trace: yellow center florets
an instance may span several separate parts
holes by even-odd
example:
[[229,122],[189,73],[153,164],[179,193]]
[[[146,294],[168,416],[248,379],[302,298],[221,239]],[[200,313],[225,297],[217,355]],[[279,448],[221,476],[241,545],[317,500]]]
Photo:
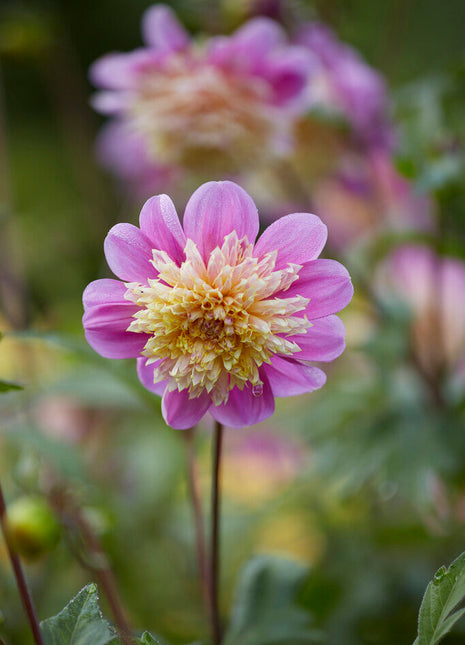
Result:
[[273,354],[290,355],[300,351],[299,346],[287,337],[304,333],[311,325],[306,317],[292,315],[304,309],[310,300],[300,296],[288,298],[277,298],[272,295],[285,290],[297,279],[301,266],[289,263],[285,269],[274,270],[277,252],[269,253],[259,259],[253,256],[253,245],[245,238],[239,240],[234,231],[225,237],[222,247],[215,247],[206,265],[194,242],[188,239],[185,249],[186,260],[179,267],[164,251],[154,250],[152,263],[159,273],[158,279],[148,279],[148,286],[128,282],[126,297],[140,307],[127,331],[151,334],[142,353],[152,362],[164,359],[154,370],[154,383],[168,379],[168,390],[188,390],[191,399],[200,396],[205,390],[210,393],[214,404],[218,405],[228,399],[229,391],[237,385],[241,390],[247,383],[251,383],[254,394],[261,395],[262,387],[258,368],[264,363],[270,363]]
[[130,110],[133,127],[143,134],[150,154],[158,161],[183,165],[198,171],[206,168],[217,172],[252,163],[257,156],[276,152],[277,142],[286,136],[287,126],[282,114],[272,104],[269,85],[259,77],[233,75],[210,64],[189,59],[180,54],[170,58],[162,69],[147,70],[134,94]]

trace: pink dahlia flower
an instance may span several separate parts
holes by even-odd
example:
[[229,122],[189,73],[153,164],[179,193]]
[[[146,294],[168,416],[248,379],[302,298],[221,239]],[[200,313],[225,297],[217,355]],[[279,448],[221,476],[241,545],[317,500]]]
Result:
[[146,388],[162,396],[162,413],[167,424],[180,429],[191,427],[208,412],[219,422],[237,428],[267,419],[274,411],[274,398],[309,392],[325,384],[326,375],[307,361],[331,361],[344,350],[344,326],[335,313],[345,307],[352,297],[353,289],[346,268],[333,260],[317,259],[326,241],[327,229],[317,216],[305,213],[290,214],[273,223],[255,243],[259,225],[257,209],[249,195],[235,183],[227,182],[208,182],[196,190],[186,206],[182,228],[173,204],[167,195],[154,196],[145,203],[140,215],[140,228],[122,222],[111,229],[105,241],[105,253],[109,266],[119,279],[98,279],[86,288],[83,299],[85,311],[83,321],[87,340],[96,351],[108,358],[137,357],[139,378]]
[[312,74],[309,79],[308,98],[311,106],[334,111],[345,117],[359,138],[369,145],[383,146],[390,145],[393,137],[392,130],[387,118],[388,104],[385,82],[381,74],[365,63],[356,50],[340,42],[329,28],[325,25],[315,22],[302,26],[296,41],[307,48],[314,58]]
[[314,205],[331,228],[333,247],[341,251],[346,251],[348,247],[389,231],[432,231],[434,227],[434,203],[429,196],[416,190],[412,182],[401,176],[394,166],[391,157],[378,150],[367,156],[347,155],[339,160],[339,167],[338,171],[320,183],[314,191]]
[[[145,12],[142,23],[145,46],[130,53],[111,53],[95,62],[90,71],[91,80],[102,90],[93,98],[96,109],[117,119],[123,130],[125,143],[133,150],[131,137],[142,143],[144,150],[145,176],[161,165],[186,167],[202,173],[233,171],[255,163],[258,157],[279,155],[289,149],[294,115],[307,109],[303,100],[311,59],[305,48],[288,44],[280,26],[266,17],[252,19],[232,35],[209,38],[203,46],[195,44],[167,6],[156,5]],[[113,170],[120,171],[119,166],[113,164]]]
[[437,255],[433,250],[425,246],[406,245],[396,249],[388,258],[380,269],[378,280],[378,287],[384,296],[395,296],[408,306],[411,314],[412,343],[415,354],[424,370],[433,375],[441,374],[445,370],[465,377],[465,300],[463,296],[465,289],[465,263],[457,259]]

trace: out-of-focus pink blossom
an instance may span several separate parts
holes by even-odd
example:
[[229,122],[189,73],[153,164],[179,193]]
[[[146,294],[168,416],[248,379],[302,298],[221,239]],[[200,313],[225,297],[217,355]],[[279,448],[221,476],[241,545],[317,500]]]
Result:
[[[142,23],[145,46],[129,53],[110,53],[94,63],[90,71],[91,80],[101,90],[95,95],[93,103],[96,109],[116,120],[117,126],[107,130],[100,145],[105,164],[125,179],[141,176],[143,184],[148,179],[157,180],[167,167],[179,166],[203,174],[233,172],[256,163],[257,159],[279,156],[287,152],[292,144],[292,127],[295,116],[305,110],[304,98],[311,58],[305,48],[287,43],[284,32],[278,24],[265,17],[252,19],[231,35],[210,38],[202,45],[193,42],[168,6],[156,5],[145,12]],[[115,151],[119,159],[114,159],[108,151]]]
[[354,293],[350,278],[343,265],[331,260],[317,259],[326,242],[327,229],[317,216],[306,213],[297,213],[283,217],[270,226],[255,243],[259,227],[258,211],[250,196],[236,184],[226,181],[203,184],[191,197],[186,207],[182,227],[173,204],[166,194],[151,198],[141,210],[140,229],[130,224],[118,224],[111,229],[105,241],[105,252],[108,264],[119,280],[105,279],[90,283],[84,293],[84,325],[88,342],[100,354],[109,358],[137,357],[139,378],[144,386],[162,397],[162,411],[167,424],[181,429],[193,426],[208,412],[219,422],[236,428],[253,424],[272,416],[275,397],[296,395],[322,387],[326,375],[307,361],[332,361],[344,350],[344,326],[335,313],[346,306]]
[[98,136],[96,146],[97,158],[101,165],[123,180],[124,186],[134,195],[143,198],[152,193],[163,189],[170,190],[176,186],[182,177],[182,172],[180,168],[172,165],[157,164],[154,160],[150,158],[146,149],[143,138],[129,129],[124,121],[114,120],[104,126]]
[[385,262],[380,272],[378,287],[384,295],[394,295],[407,305],[411,313],[412,342],[415,353],[423,368],[431,375],[439,375],[445,370],[465,375],[465,291],[465,263],[457,259],[437,255],[431,248],[424,246],[406,245],[396,249]]
[[303,25],[297,36],[297,42],[306,47],[313,57],[313,65],[308,87],[308,100],[310,106],[338,114],[346,119],[359,139],[371,147],[375,146],[384,148],[392,143],[392,128],[387,118],[388,106],[386,86],[382,75],[365,63],[356,50],[340,42],[329,28],[321,23],[315,22]]
[[338,171],[315,187],[313,202],[315,207],[332,229],[331,243],[342,252],[352,245],[384,232],[393,231],[431,231],[434,227],[434,204],[428,195],[417,192],[413,184],[399,174],[388,155],[378,151],[367,156],[355,155],[346,155],[340,160]]

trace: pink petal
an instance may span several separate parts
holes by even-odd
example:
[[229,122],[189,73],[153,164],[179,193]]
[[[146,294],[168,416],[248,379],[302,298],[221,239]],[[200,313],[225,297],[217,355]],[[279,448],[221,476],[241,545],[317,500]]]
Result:
[[291,340],[296,342],[302,350],[293,355],[294,359],[303,360],[328,362],[335,359],[344,351],[345,345],[345,329],[341,320],[336,316],[334,315],[312,321],[312,327],[308,328],[306,334],[292,336]]
[[83,323],[86,339],[96,352],[107,358],[133,358],[139,356],[149,336],[145,334],[126,331],[133,319],[133,315],[139,308],[129,301],[124,300],[124,295],[126,288],[123,283],[110,279],[104,279],[91,282],[84,291],[83,300],[85,311],[83,318]]
[[251,20],[229,37],[220,36],[210,39],[207,57],[211,63],[232,69],[258,73],[263,66],[266,55],[284,42],[284,32],[275,22],[263,17]]
[[172,201],[167,195],[159,195],[151,198],[145,203],[140,214],[140,228],[150,241],[154,249],[160,249],[167,252],[169,256],[179,264],[185,259],[184,249],[186,242],[186,238],[181,226],[176,210]]
[[238,428],[258,423],[268,418],[273,414],[275,407],[274,396],[269,382],[265,372],[260,369],[260,375],[263,382],[263,393],[259,396],[254,396],[250,385],[246,386],[242,391],[235,387],[230,393],[227,402],[217,406],[211,405],[210,412],[215,419],[226,426]]
[[257,209],[253,201],[246,191],[236,184],[230,181],[208,182],[199,187],[190,198],[185,210],[184,221],[184,229],[186,236],[196,242],[198,248],[204,259],[208,259],[212,250],[223,243],[224,237],[235,230],[239,238],[246,236],[252,244],[255,240],[259,226],[259,221]]
[[91,65],[89,72],[90,79],[94,85],[105,89],[118,90],[127,90],[136,86],[138,81],[138,72],[146,67],[153,59],[153,55],[147,50],[139,49],[128,53],[110,53],[100,58]]
[[323,386],[326,381],[326,374],[319,369],[315,367],[302,364],[292,359],[288,359],[277,356],[274,356],[271,365],[265,365],[265,370],[271,386],[274,396],[283,397],[298,395],[310,392]]
[[303,101],[307,101],[306,90],[312,66],[312,59],[309,53],[304,48],[287,46],[276,51],[268,62],[269,68],[267,75],[268,79],[274,88],[276,96],[275,103],[279,105],[286,105],[290,103],[297,105],[297,100],[302,99],[299,103],[299,107],[305,108]]
[[96,154],[98,162],[103,166],[120,177],[124,180],[125,188],[129,188],[137,197],[145,198],[150,195],[165,189],[168,185],[172,185],[177,169],[173,167],[158,165],[150,158],[146,149],[144,137],[130,128],[127,122],[122,119],[114,119],[107,122],[99,132],[96,143]]
[[173,428],[178,429],[187,429],[193,427],[207,412],[211,404],[211,398],[206,392],[199,397],[192,399],[189,398],[189,394],[187,389],[181,391],[175,390],[170,392],[166,389],[163,395],[162,402],[162,411],[163,417],[166,423]]
[[156,270],[150,262],[153,256],[152,251],[152,244],[146,235],[138,228],[130,224],[125,223],[121,223],[114,226],[109,232],[104,242],[104,249],[106,258],[109,266],[115,275],[126,282],[135,282],[146,283],[148,278],[156,278],[158,274]]
[[155,362],[148,365],[146,364],[148,359],[144,357],[139,357],[137,360],[137,372],[139,379],[144,387],[150,391],[160,396],[162,396],[165,390],[167,383],[167,379],[156,383],[154,383],[154,370],[159,366],[163,359]]
[[177,19],[176,15],[168,6],[160,4],[149,8],[144,12],[142,20],[142,32],[144,40],[148,45],[164,53],[181,51],[188,47],[190,43],[189,35]]
[[353,295],[353,286],[348,272],[344,266],[336,261],[328,259],[318,259],[304,264],[298,275],[298,280],[293,283],[288,290],[276,294],[277,297],[287,298],[300,295],[310,299],[310,303],[304,312],[310,320],[327,316],[342,310],[350,301]]
[[83,295],[83,303],[85,309],[104,304],[126,304],[134,307],[135,305],[124,298],[127,289],[123,283],[117,280],[111,279],[101,279],[90,283],[85,289]]
[[265,17],[258,17],[249,21],[237,30],[232,38],[237,45],[241,53],[246,57],[253,59],[263,56],[285,42],[285,35],[283,30],[277,23],[270,19]]
[[289,262],[297,264],[301,264],[316,259],[325,245],[327,237],[327,228],[316,215],[305,213],[296,213],[282,217],[267,228],[256,243],[254,253],[255,257],[261,257],[267,253],[278,250],[276,269],[285,268]]
[[96,111],[106,115],[116,115],[124,111],[128,102],[128,93],[123,91],[101,91],[93,95],[90,102],[92,106]]

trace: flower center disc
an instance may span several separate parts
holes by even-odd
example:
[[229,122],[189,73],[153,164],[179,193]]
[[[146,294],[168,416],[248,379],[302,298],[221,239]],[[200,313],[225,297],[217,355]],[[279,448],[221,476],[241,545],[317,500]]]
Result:
[[167,163],[181,164],[196,170],[210,168],[218,172],[219,168],[228,168],[251,163],[251,158],[276,147],[276,139],[285,136],[280,134],[284,130],[283,119],[271,103],[270,89],[261,78],[228,73],[208,63],[178,55],[170,58],[161,69],[147,71],[142,78],[133,99],[131,114],[135,128],[144,134],[154,159]]
[[289,263],[285,269],[274,270],[277,252],[270,253],[259,259],[253,256],[253,247],[246,238],[239,240],[235,231],[225,237],[223,245],[212,250],[207,265],[203,260],[194,242],[188,239],[185,249],[186,260],[179,267],[164,251],[154,250],[152,263],[159,273],[158,279],[148,279],[148,286],[136,283],[127,283],[126,297],[140,307],[127,331],[147,333],[150,337],[142,353],[154,364],[154,383],[168,379],[168,390],[188,390],[191,398],[199,397],[205,390],[211,394],[214,404],[218,405],[227,400],[231,389],[236,386],[241,389],[249,383],[255,396],[260,396],[263,390],[258,368],[264,363],[270,363],[273,354],[290,355],[300,351],[299,346],[287,337],[297,334],[304,334],[311,324],[306,317],[292,315],[305,309],[310,299],[299,296],[288,298],[274,297],[276,293],[285,291],[297,278],[301,266]]

